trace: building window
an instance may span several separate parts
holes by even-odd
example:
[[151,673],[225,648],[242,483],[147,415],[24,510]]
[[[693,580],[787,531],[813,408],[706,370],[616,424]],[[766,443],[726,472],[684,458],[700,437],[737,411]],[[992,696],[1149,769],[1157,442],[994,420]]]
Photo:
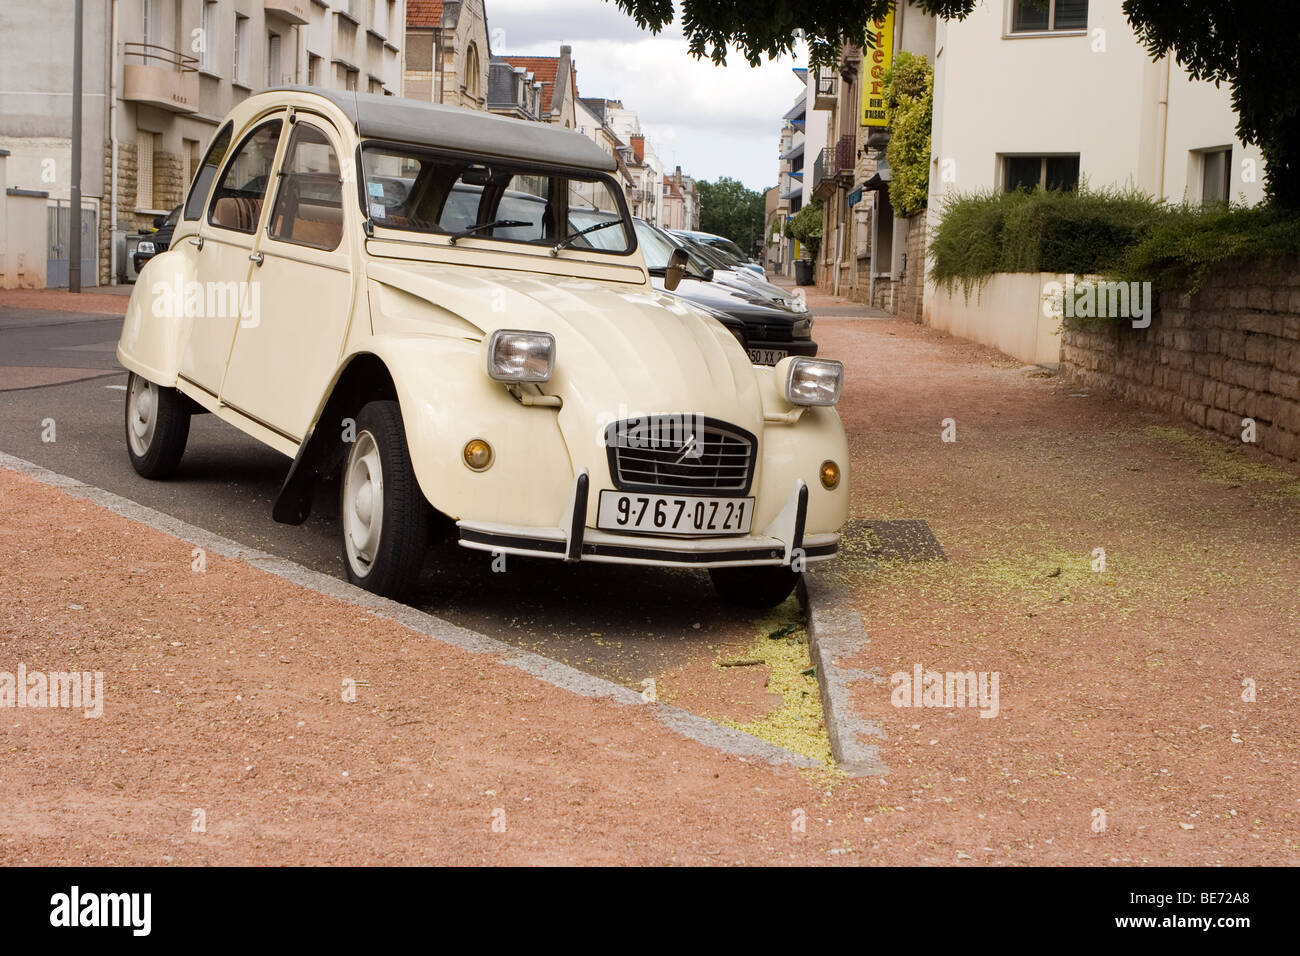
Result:
[[308,67],[307,82],[309,86],[318,87],[321,85],[321,74],[322,58],[314,54],[308,53]]
[[345,89],[349,91],[357,91],[358,87],[358,71],[354,70],[347,70],[345,74]]
[[200,65],[206,72],[216,72],[216,25],[218,21],[219,10],[217,4],[217,0],[204,0],[200,14],[200,35],[202,46],[200,57]]
[[1010,33],[1038,33],[1060,31],[1082,31],[1087,29],[1088,0],[1011,0]]
[[479,81],[480,63],[479,55],[476,44],[471,43],[468,48],[466,56],[466,67],[465,88],[468,95],[473,98],[478,98],[480,94],[480,85]]
[[137,157],[136,208],[142,210],[152,210],[154,206],[154,161],[155,133],[137,130]]
[[199,164],[199,142],[191,139],[182,139],[182,159],[183,167],[182,171],[184,190],[188,190]]
[[234,53],[232,76],[233,81],[240,83],[246,83],[249,56],[248,51],[249,17],[236,13],[233,54]]
[[280,65],[281,37],[274,33],[269,33],[267,48],[267,76],[266,85],[270,88],[281,84]]
[[142,35],[144,44],[154,44],[157,28],[157,13],[153,0],[142,0]]
[[1002,178],[1004,192],[1011,192],[1022,189],[1031,191],[1039,187],[1051,190],[1073,190],[1078,187],[1080,168],[1079,156],[1075,154],[1048,156],[1004,156],[1002,162]]
[[1201,200],[1203,204],[1227,203],[1231,195],[1231,173],[1232,169],[1231,154],[1231,147],[1201,151]]

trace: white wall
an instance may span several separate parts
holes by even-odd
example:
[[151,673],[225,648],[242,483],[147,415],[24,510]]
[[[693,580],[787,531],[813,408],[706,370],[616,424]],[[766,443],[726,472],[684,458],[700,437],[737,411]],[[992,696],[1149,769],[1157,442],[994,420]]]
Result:
[[[1091,185],[1133,186],[1180,201],[1187,186],[1189,150],[1234,143],[1234,160],[1259,157],[1258,150],[1245,150],[1232,133],[1235,123],[1227,88],[1190,80],[1175,64],[1170,72],[1168,119],[1162,182],[1160,153],[1162,65],[1151,62],[1125,19],[1120,0],[1091,0],[1086,33],[1048,36],[1014,36],[1004,34],[1009,3],[988,0],[963,21],[939,21],[936,30],[935,115],[932,148],[931,209],[937,208],[946,194],[999,186],[998,155],[1018,153],[1079,153],[1082,177]],[[1240,195],[1249,203],[1262,199],[1262,182],[1241,183]]]

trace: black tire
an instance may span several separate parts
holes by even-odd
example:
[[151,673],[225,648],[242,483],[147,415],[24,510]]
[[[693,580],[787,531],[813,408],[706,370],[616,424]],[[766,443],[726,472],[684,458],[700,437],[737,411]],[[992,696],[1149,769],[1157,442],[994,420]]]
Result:
[[[394,599],[401,599],[413,590],[419,578],[428,544],[431,510],[418,485],[411,462],[398,402],[385,400],[368,403],[356,417],[356,440],[347,448],[340,485],[340,522],[342,554],[348,580],[361,588]],[[369,454],[368,439],[378,454],[381,503],[377,540],[369,550],[368,560],[363,560],[351,531],[370,526],[352,508],[349,499],[351,484],[364,485],[358,475],[369,466],[363,461]]]
[[712,568],[709,572],[715,590],[724,601],[747,608],[764,609],[774,607],[788,598],[799,582],[801,574],[783,566],[754,566],[746,567]]
[[[124,414],[126,444],[129,458],[135,471],[146,479],[159,480],[171,477],[178,468],[186,447],[190,426],[192,405],[189,399],[173,389],[158,386],[131,372],[128,380]],[[137,420],[137,413],[141,411],[140,399],[144,392],[150,392],[148,415],[152,416],[152,431],[148,432],[148,423],[143,419]]]

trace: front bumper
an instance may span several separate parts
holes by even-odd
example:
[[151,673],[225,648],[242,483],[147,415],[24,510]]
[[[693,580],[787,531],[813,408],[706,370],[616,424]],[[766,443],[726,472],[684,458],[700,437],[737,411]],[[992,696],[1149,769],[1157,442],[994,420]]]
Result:
[[573,495],[563,528],[490,524],[463,520],[458,522],[459,544],[470,549],[525,556],[604,563],[703,568],[755,566],[802,566],[835,557],[839,549],[839,533],[805,534],[808,490],[804,482],[798,480],[779,516],[758,534],[702,538],[660,537],[611,533],[585,526],[590,478],[585,470],[575,479]]

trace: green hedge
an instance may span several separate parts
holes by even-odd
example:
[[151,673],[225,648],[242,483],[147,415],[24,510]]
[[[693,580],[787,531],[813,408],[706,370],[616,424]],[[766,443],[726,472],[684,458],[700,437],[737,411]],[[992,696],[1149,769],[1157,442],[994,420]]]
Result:
[[934,262],[933,281],[950,292],[960,287],[966,295],[993,275],[1002,272],[1044,272],[1082,275],[1093,274],[1129,281],[1151,281],[1157,291],[1195,292],[1213,267],[1226,261],[1300,255],[1300,219],[1269,206],[1163,204],[1136,190],[1090,190],[1086,186],[1076,191],[990,192],[958,196],[945,203],[942,220],[932,235],[929,250]]
[[1125,251],[1142,239],[1165,214],[1163,205],[1136,191],[1048,191],[1040,189],[1034,192],[984,193],[956,197],[945,204],[942,219],[931,240],[930,249],[935,265],[932,278],[949,292],[959,286],[967,293],[994,274],[1004,272],[1053,272],[1083,274],[1108,273],[1117,268]]

